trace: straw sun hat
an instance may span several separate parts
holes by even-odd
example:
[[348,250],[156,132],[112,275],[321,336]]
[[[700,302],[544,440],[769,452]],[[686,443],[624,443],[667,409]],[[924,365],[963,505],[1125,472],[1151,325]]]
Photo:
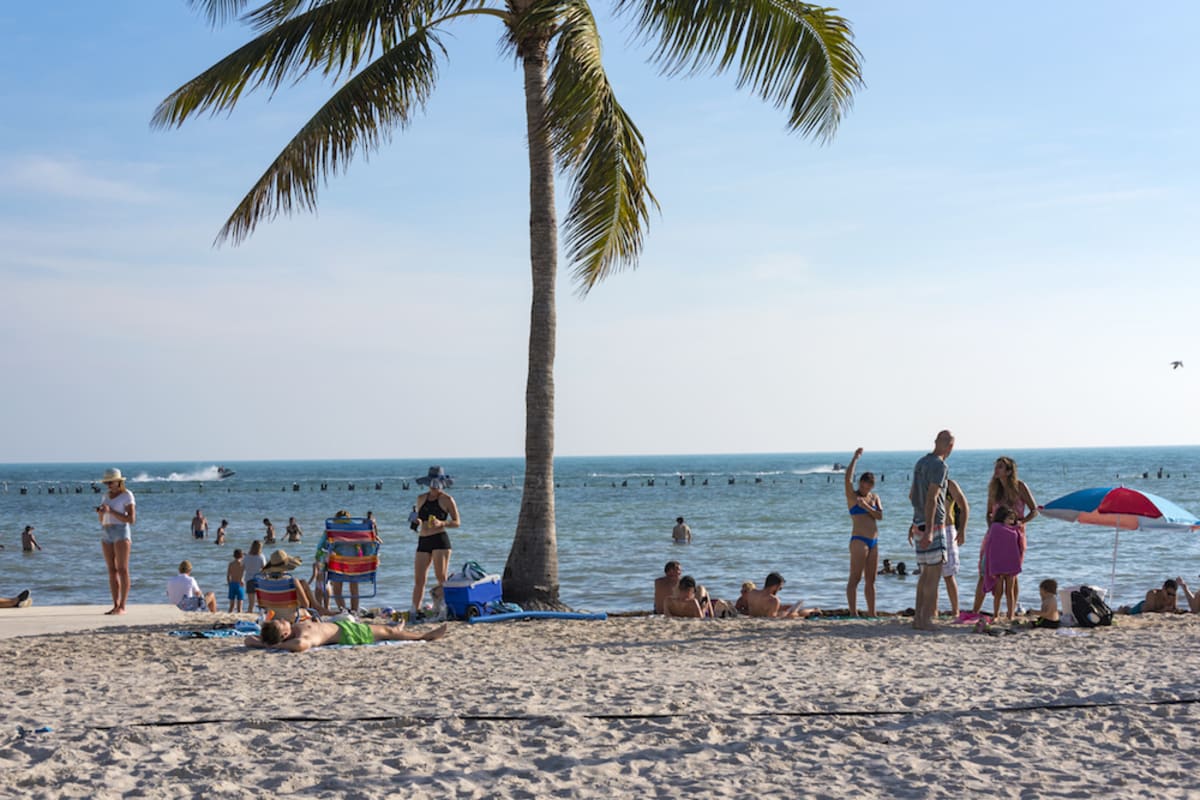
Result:
[[280,549],[273,552],[268,560],[263,567],[263,571],[280,570],[284,571],[293,569],[297,567],[302,563],[302,558],[289,556],[284,550]]
[[123,484],[126,481],[120,469],[116,468],[110,468],[105,471],[103,476],[99,482],[102,483],[106,483],[115,481]]

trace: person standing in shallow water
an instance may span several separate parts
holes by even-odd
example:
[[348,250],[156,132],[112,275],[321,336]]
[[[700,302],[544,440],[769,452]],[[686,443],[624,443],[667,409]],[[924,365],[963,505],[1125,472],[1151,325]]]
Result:
[[852,483],[855,467],[864,451],[861,447],[856,449],[844,472],[844,490],[852,527],[849,545],[850,563],[850,572],[846,590],[849,611],[852,617],[857,615],[857,588],[861,579],[864,583],[864,595],[868,616],[875,616],[875,577],[878,571],[878,523],[883,517],[881,500],[873,491],[875,480],[872,472],[864,472],[859,479],[857,490]]
[[109,490],[95,510],[103,530],[101,542],[106,565],[113,606],[105,615],[125,614],[130,588],[131,526],[136,523],[136,508],[134,495],[125,487],[125,480],[119,469],[109,468],[100,480]]
[[208,523],[201,510],[197,509],[191,523],[191,530],[193,538],[198,540],[206,538],[208,530]]
[[39,551],[43,550],[33,534],[34,526],[26,525],[21,537],[23,553],[32,553],[35,549]]

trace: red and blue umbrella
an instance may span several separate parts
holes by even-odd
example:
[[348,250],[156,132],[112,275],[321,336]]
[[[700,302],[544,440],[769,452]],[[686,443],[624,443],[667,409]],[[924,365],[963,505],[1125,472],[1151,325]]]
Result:
[[1115,579],[1115,569],[1120,530],[1188,531],[1200,528],[1200,517],[1169,500],[1150,493],[1124,487],[1100,487],[1081,490],[1062,496],[1038,508],[1046,516],[1069,521],[1115,528],[1112,574],[1110,578],[1110,597]]

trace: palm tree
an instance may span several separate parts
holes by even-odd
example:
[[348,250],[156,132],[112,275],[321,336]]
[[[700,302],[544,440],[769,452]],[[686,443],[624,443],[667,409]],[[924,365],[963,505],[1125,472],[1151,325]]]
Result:
[[[231,111],[245,90],[272,89],[315,72],[331,79],[338,88],[283,149],[228,218],[217,239],[241,242],[262,221],[297,208],[313,210],[320,181],[344,169],[353,156],[378,148],[394,129],[406,127],[434,89],[446,26],[468,17],[492,17],[500,24],[503,41],[523,67],[530,173],[530,223],[532,290],[526,404],[525,477],[517,528],[504,573],[505,598],[528,605],[559,606],[554,495],[554,380],[558,227],[555,209],[555,170],[571,179],[570,205],[563,225],[566,255],[582,295],[614,271],[635,266],[655,200],[647,184],[644,139],[616,99],[601,62],[601,40],[589,0],[265,0],[247,12],[248,0],[187,0],[204,9],[214,26],[239,18],[256,31],[253,39],[169,95],[154,112],[154,125],[174,128],[195,114]],[[733,71],[739,84],[787,112],[789,129],[824,141],[832,136],[861,82],[860,57],[848,22],[828,9],[790,0],[611,0],[616,15],[628,17],[653,46],[652,58],[667,74]]]

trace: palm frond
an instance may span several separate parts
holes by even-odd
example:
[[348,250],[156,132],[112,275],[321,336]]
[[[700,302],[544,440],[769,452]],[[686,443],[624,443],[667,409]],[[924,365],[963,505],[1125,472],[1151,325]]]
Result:
[[827,141],[852,103],[854,91],[862,85],[861,54],[854,43],[850,23],[830,9],[791,0],[617,0],[617,11],[634,11],[638,28],[650,39],[658,39],[652,58],[669,74],[736,70],[738,88],[747,87],[777,107],[789,107],[788,128]]
[[647,181],[644,139],[616,99],[601,62],[601,43],[597,27],[586,0],[561,1],[547,93],[548,125],[557,159],[572,180],[570,208],[563,224],[566,248],[580,291],[583,295],[614,271],[635,266],[649,221],[650,207],[658,208]]
[[433,30],[421,28],[346,82],[317,112],[284,148],[239,204],[219,233],[216,241],[229,239],[236,243],[245,239],[259,222],[299,208],[310,210],[315,207],[318,184],[324,179],[343,171],[356,153],[377,149],[390,135],[394,128],[408,126],[417,111],[423,107],[436,82],[438,53],[444,51]]
[[215,27],[232,20],[242,13],[249,0],[188,0],[189,6],[202,8],[210,23]]
[[[207,111],[215,114],[232,108],[247,89],[253,90],[265,84],[274,92],[289,78],[297,81],[318,68],[334,81],[373,58],[377,47],[386,52],[408,37],[413,30],[431,24],[427,12],[469,4],[459,0],[272,0],[247,16],[252,21],[262,14],[261,23],[273,22],[264,32],[176,90],[161,103],[154,113],[151,124],[161,127],[179,126],[190,116]],[[213,4],[230,3],[234,0],[209,0]]]

